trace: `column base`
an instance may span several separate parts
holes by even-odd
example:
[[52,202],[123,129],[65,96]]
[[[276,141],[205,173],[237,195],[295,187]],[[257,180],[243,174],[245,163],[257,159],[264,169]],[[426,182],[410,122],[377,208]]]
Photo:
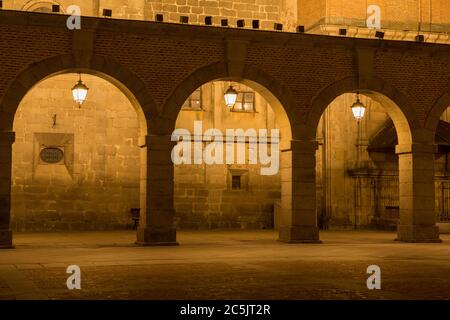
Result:
[[0,249],[10,249],[14,248],[13,244],[12,243],[12,236],[13,234],[11,230],[7,229],[3,229],[1,230],[0,231]]
[[440,222],[442,223],[437,223],[437,225],[439,229],[439,234],[450,234],[450,222]]
[[415,225],[411,226],[407,225],[399,225],[397,231],[397,237],[395,240],[404,242],[419,243],[439,243],[443,241],[439,237],[439,228],[436,226],[421,226]]
[[176,228],[138,228],[137,233],[137,240],[135,243],[136,245],[145,246],[176,246],[180,244],[176,240]]
[[278,241],[291,244],[300,243],[304,243],[319,244],[323,242],[319,238],[319,227],[296,226],[291,227],[279,227],[279,236]]

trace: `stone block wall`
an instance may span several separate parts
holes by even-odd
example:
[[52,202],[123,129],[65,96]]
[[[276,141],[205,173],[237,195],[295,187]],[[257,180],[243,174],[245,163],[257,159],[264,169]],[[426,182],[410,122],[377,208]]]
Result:
[[[175,196],[176,224],[181,228],[197,229],[218,228],[273,228],[273,222],[274,202],[280,199],[281,195],[280,175],[266,176],[260,175],[260,164],[215,164],[211,165],[201,164],[181,165],[175,166]],[[231,84],[227,82],[217,81],[201,86],[202,106],[201,111],[182,109],[178,117],[176,127],[188,129],[193,135],[194,130],[193,125],[195,121],[201,121],[203,132],[211,128],[218,128],[224,135],[226,129],[272,129],[277,128],[276,120],[272,109],[260,94],[255,93],[255,112],[230,112],[224,101],[224,93]],[[242,190],[231,190],[231,176],[236,173],[242,174]],[[239,92],[254,91],[240,83],[232,83],[233,87]],[[248,144],[245,149],[248,158]],[[202,146],[207,146],[205,140]]]
[[262,178],[259,175],[259,168],[251,166],[244,166],[249,184],[242,190],[231,190],[231,181],[230,166],[224,165],[178,165],[175,170],[175,195],[176,225],[181,228],[194,229],[234,228],[245,229],[273,229],[273,221],[274,203],[280,196],[279,176],[266,177]]
[[[346,94],[339,97],[330,104],[323,114],[318,130],[317,136],[320,143],[316,156],[317,188],[317,204],[319,221],[329,228],[364,228],[371,228],[395,230],[399,217],[399,171],[398,156],[393,152],[367,152],[366,148],[369,144],[370,139],[385,125],[389,117],[384,108],[381,104],[367,97],[362,97],[361,101],[367,106],[365,117],[361,120],[359,131],[360,141],[358,148],[358,125],[352,115],[350,107],[355,99],[355,94]],[[440,154],[435,161],[435,190],[436,216],[439,222],[450,217],[450,206],[448,201],[450,186],[450,181],[448,177],[448,156]],[[442,116],[442,120],[449,121],[450,107]],[[350,125],[341,126],[344,122]]]
[[[357,25],[365,22],[368,16],[366,8],[370,5],[376,5],[380,7],[382,28],[388,29],[407,30],[417,30],[420,20],[422,24],[420,28],[424,31],[439,30],[439,28],[444,28],[450,24],[450,2],[443,0],[428,0],[424,1],[416,0],[376,0],[368,2],[365,0],[344,1],[340,0],[299,0],[298,4],[299,20],[300,23],[310,27],[322,20],[322,23],[337,24],[345,26]],[[430,24],[434,25],[432,28]]]
[[[78,75],[68,74],[50,78],[41,82],[28,93],[21,103],[15,118],[14,127],[16,134],[16,141],[13,146],[12,227],[16,230],[33,230],[37,231],[60,230],[91,230],[125,228],[131,225],[130,208],[139,207],[139,148],[137,147],[138,127],[137,115],[127,98],[116,88],[108,82],[97,77],[83,75],[82,80],[89,88],[88,98],[81,108],[73,101],[70,90],[78,79]],[[40,157],[40,150],[46,147],[57,147],[65,152],[64,160],[55,164],[45,163]]]
[[358,126],[357,122],[354,118],[350,107],[356,100],[355,94],[344,94],[333,101],[328,107],[322,116],[318,129],[317,136],[319,140],[319,148],[316,154],[318,217],[325,226],[331,228],[353,228],[355,224],[361,227],[371,226],[375,210],[374,204],[369,198],[372,191],[370,183],[360,180],[356,180],[348,172],[358,167],[377,168],[381,170],[398,170],[396,159],[394,158],[393,168],[389,167],[390,162],[375,162],[369,155],[366,150],[370,138],[380,130],[387,121],[388,117],[381,104],[365,96],[361,96],[361,100],[367,108],[365,115]]
[[[292,0],[93,0],[82,0],[75,3],[80,6],[82,15],[89,16],[102,16],[103,8],[112,9],[112,18],[139,20],[144,20],[155,21],[155,14],[163,14],[165,22],[180,23],[180,16],[188,16],[190,24],[204,24],[204,18],[207,16],[213,16],[213,25],[220,25],[220,19],[228,19],[230,26],[236,27],[236,22],[239,18],[246,20],[246,27],[251,28],[252,19],[260,19],[260,28],[273,30],[275,23],[285,23],[287,28],[295,31],[296,15],[296,1]],[[51,7],[51,3],[60,4],[63,11],[73,4],[73,1],[68,0],[52,1],[37,1],[15,0],[10,3],[4,3],[5,7],[9,9],[13,8],[17,10],[35,10],[46,6]]]
[[[156,14],[163,14],[166,22],[180,23],[180,16],[189,16],[189,24],[204,24],[204,16],[213,16],[213,25],[219,25],[222,18],[229,19],[230,25],[235,27],[238,19],[246,19],[246,28],[251,27],[251,20],[256,19],[260,20],[262,29],[273,30],[274,23],[283,23],[285,31],[295,31],[296,25],[305,25],[309,32],[318,33],[335,34],[338,29],[332,25],[350,27],[349,35],[358,37],[373,36],[370,32],[353,30],[352,26],[365,28],[368,16],[367,5],[378,5],[381,10],[381,24],[383,29],[398,30],[395,34],[388,33],[385,38],[414,40],[414,35],[408,33],[417,31],[420,24],[420,29],[425,32],[448,32],[450,28],[450,3],[445,0],[429,0],[425,1],[413,0],[376,0],[369,3],[365,0],[344,1],[340,0],[158,0],[81,0],[76,3],[81,9],[83,16],[102,16],[103,8],[112,9],[112,18],[154,21]],[[52,0],[42,1],[12,0],[3,2],[4,8],[8,9],[32,11],[36,10],[40,11],[47,6],[47,12],[52,4],[60,4],[63,12],[67,12],[67,8],[74,3],[69,0]],[[448,37],[428,37],[427,41],[449,42]]]
[[298,17],[299,23],[303,25],[308,28],[310,28],[314,25],[322,20],[326,15],[326,10],[327,0],[318,0],[314,1],[310,0],[298,0]]
[[272,29],[275,22],[281,22],[281,0],[236,0],[232,1],[206,0],[163,0],[161,1],[147,1],[148,16],[153,18],[156,13],[163,13],[168,21],[173,22],[179,22],[180,15],[188,16],[191,23],[197,23],[204,24],[204,16],[212,16],[214,24],[219,25],[222,18],[229,19],[230,26],[236,26],[236,20],[245,18],[247,26],[251,26],[251,19],[259,19],[261,22],[261,28],[266,29]]

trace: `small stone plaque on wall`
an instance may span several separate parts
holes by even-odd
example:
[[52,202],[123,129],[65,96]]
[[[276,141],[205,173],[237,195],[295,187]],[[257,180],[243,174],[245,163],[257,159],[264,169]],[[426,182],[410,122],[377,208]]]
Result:
[[34,133],[34,170],[41,165],[65,165],[70,175],[73,175],[74,153],[74,135],[66,133]]
[[58,147],[50,147],[42,146],[42,148],[40,152],[40,160],[45,163],[48,164],[56,164],[61,163],[64,159],[64,152],[62,148]]

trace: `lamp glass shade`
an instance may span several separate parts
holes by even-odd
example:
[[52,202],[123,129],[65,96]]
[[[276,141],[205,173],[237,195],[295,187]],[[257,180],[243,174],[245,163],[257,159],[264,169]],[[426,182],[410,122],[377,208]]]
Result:
[[235,105],[238,93],[237,92],[231,85],[227,90],[224,95],[226,105],[231,108],[232,107]]
[[87,86],[83,84],[81,80],[79,80],[77,84],[72,88],[72,92],[73,98],[80,106],[86,99],[88,91],[88,87]]
[[360,102],[359,97],[356,102],[351,107],[353,115],[356,120],[359,120],[363,118],[365,113],[365,106]]

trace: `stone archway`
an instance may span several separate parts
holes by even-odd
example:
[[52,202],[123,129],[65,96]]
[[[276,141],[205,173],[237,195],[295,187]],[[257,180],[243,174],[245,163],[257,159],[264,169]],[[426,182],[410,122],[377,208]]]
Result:
[[310,139],[315,138],[317,125],[322,114],[331,102],[337,97],[345,93],[354,92],[358,91],[362,94],[370,96],[374,99],[386,104],[387,112],[394,122],[399,134],[399,144],[408,144],[412,143],[414,134],[420,127],[417,121],[414,110],[410,108],[407,98],[399,91],[382,80],[378,78],[373,78],[365,82],[364,85],[358,85],[358,79],[355,77],[349,77],[336,82],[325,88],[313,99],[311,111],[307,116],[305,129],[302,133],[305,139]]
[[[440,96],[433,105],[428,112],[425,119],[424,130],[424,137],[428,139],[432,143],[437,143],[437,138],[440,130],[439,127],[442,119],[444,121],[448,121],[448,117],[441,118],[447,111],[450,106],[450,90],[446,90],[445,93]],[[443,180],[438,182],[439,187],[436,191],[441,192],[436,195],[436,200],[437,206],[436,211],[439,212],[440,217],[438,226],[439,226],[441,233],[449,233],[449,226],[448,222],[445,218],[448,213],[446,204],[448,200],[446,192],[447,181]],[[439,167],[435,167],[435,175],[439,175]],[[438,153],[435,160],[439,159],[439,155],[443,155]]]
[[[146,137],[151,117],[156,114],[156,107],[146,87],[141,80],[125,67],[107,58],[94,56],[89,68],[78,68],[75,56],[69,55],[49,58],[31,65],[18,76],[10,85],[0,104],[0,178],[2,187],[0,191],[0,248],[12,248],[12,233],[10,229],[12,154],[12,145],[15,139],[13,128],[14,116],[22,98],[34,85],[43,80],[53,76],[71,72],[88,73],[107,80],[117,87],[130,101],[137,113],[140,125],[140,135]],[[146,174],[146,158],[141,157],[141,180],[147,178],[142,176]],[[147,200],[145,188],[141,193],[141,202]]]
[[37,83],[49,77],[64,73],[75,72],[85,73],[94,75],[109,81],[124,93],[134,106],[140,120],[141,128],[141,135],[144,135],[151,131],[151,127],[150,122],[158,115],[158,110],[149,90],[141,79],[123,65],[109,58],[101,56],[93,56],[88,67],[80,68],[78,65],[77,58],[73,55],[63,55],[49,58],[33,64],[19,74],[10,84],[7,91],[0,102],[0,131],[11,131],[14,117],[17,108],[24,95]]
[[59,5],[61,9],[61,13],[66,11],[63,5],[60,3],[56,1],[50,0],[32,0],[30,1],[29,1],[23,5],[21,10],[26,11],[43,12],[47,13],[51,13],[52,9],[51,6],[54,5]]
[[215,64],[204,67],[197,70],[193,73],[180,84],[177,87],[170,97],[166,101],[161,115],[171,125],[167,132],[173,131],[175,127],[175,122],[183,104],[192,92],[205,83],[216,80],[233,81],[242,83],[258,91],[272,106],[279,119],[280,123],[281,135],[288,140],[292,139],[295,134],[292,130],[292,124],[296,121],[295,110],[295,101],[288,89],[280,84],[263,71],[255,67],[247,65],[244,68],[240,76],[229,76],[228,67],[226,63],[215,63]]
[[398,144],[395,149],[399,159],[399,175],[400,219],[398,227],[398,240],[410,242],[439,242],[439,234],[435,223],[434,206],[434,158],[435,146],[424,140],[423,130],[418,122],[414,111],[409,107],[410,103],[402,93],[381,79],[373,77],[358,85],[358,78],[346,78],[331,85],[318,94],[312,102],[312,110],[308,115],[303,133],[305,139],[312,140],[315,136],[320,117],[328,105],[336,98],[345,93],[354,93],[358,91],[383,105],[394,124],[398,138]]
[[450,105],[450,90],[440,96],[428,112],[425,121],[424,129],[425,129],[424,135],[427,140],[434,142],[435,136],[439,121],[443,113]]
[[[168,123],[167,133],[175,129],[175,122],[183,104],[192,92],[202,85],[214,80],[234,81],[242,83],[257,91],[269,102],[273,109],[281,132],[282,141],[281,150],[281,209],[284,223],[279,229],[279,241],[294,243],[307,243],[318,242],[318,228],[314,217],[316,213],[309,210],[303,210],[304,203],[299,202],[297,195],[297,174],[301,168],[293,164],[294,155],[298,154],[292,151],[299,146],[295,138],[298,132],[293,130],[295,124],[298,120],[295,114],[295,101],[288,89],[263,71],[250,65],[244,65],[238,75],[230,75],[229,70],[234,70],[232,65],[225,63],[216,63],[197,70],[193,73],[180,84],[166,101],[161,116]],[[301,148],[309,148],[309,146],[302,145]],[[173,165],[171,164],[171,172],[173,175]],[[167,142],[171,137],[166,137]],[[167,154],[171,152],[167,149]]]

